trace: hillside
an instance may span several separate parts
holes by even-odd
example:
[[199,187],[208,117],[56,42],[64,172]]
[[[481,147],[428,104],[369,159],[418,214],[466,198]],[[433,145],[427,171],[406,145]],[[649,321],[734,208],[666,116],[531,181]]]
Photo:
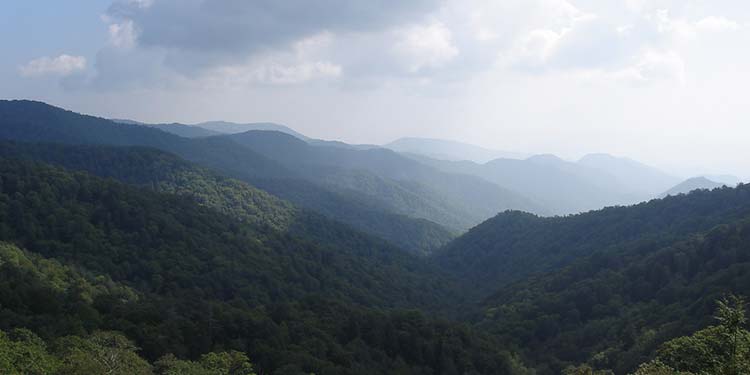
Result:
[[578,260],[561,271],[507,286],[482,304],[485,312],[479,325],[483,330],[494,333],[517,348],[528,348],[524,353],[531,363],[537,363],[540,375],[557,373],[569,365],[587,362],[597,368],[610,368],[620,375],[635,370],[639,363],[648,361],[657,347],[669,340],[705,327],[710,323],[716,301],[730,293],[750,296],[750,214],[742,218],[675,240],[664,237],[644,239],[637,243],[600,251]]
[[[239,350],[253,354],[261,368],[270,371],[286,366],[309,372],[363,373],[355,369],[368,368],[375,373],[422,366],[436,368],[438,359],[424,355],[439,340],[458,340],[462,345],[444,343],[440,362],[449,358],[453,366],[486,374],[504,373],[511,359],[493,344],[460,325],[431,322],[419,314],[368,310],[360,306],[413,307],[446,300],[447,285],[413,258],[386,246],[346,250],[314,245],[272,231],[263,233],[210,209],[203,208],[191,200],[131,187],[79,173],[73,173],[36,163],[0,159],[0,240],[13,242],[38,255],[84,271],[98,281],[98,274],[137,292],[138,298],[111,297],[111,292],[90,295],[79,303],[79,310],[54,309],[77,297],[75,289],[68,295],[40,286],[53,296],[59,295],[61,305],[38,305],[40,293],[0,294],[4,316],[15,313],[18,319],[3,320],[4,328],[27,326],[48,339],[100,329],[120,329],[140,346],[148,360],[170,353],[194,358],[215,348]],[[384,343],[372,335],[376,333],[409,336],[409,341]],[[346,347],[357,352],[360,360],[344,359],[337,354]],[[286,346],[286,335],[294,335],[303,346]],[[481,361],[465,355],[467,346],[475,353],[485,353]],[[16,272],[2,272],[9,282],[17,283]],[[46,266],[33,277],[48,278]],[[0,262],[6,268],[19,262]],[[35,283],[26,283],[23,288],[34,288]],[[379,355],[381,361],[366,360]],[[110,290],[121,294],[113,285]]]
[[510,212],[501,214],[474,228],[445,247],[433,258],[447,271],[466,283],[465,289],[472,291],[477,298],[481,298],[510,283],[538,274],[561,269],[579,258],[598,252],[606,252],[618,247],[655,239],[670,241],[745,217],[750,213],[750,186],[743,185],[735,189],[724,188],[711,191],[698,191],[691,194],[656,200],[629,207],[616,207],[565,217],[555,217],[545,218],[521,212]]
[[226,137],[214,137],[195,139],[184,138],[145,126],[128,124],[119,124],[108,120],[78,114],[37,102],[21,101],[0,101],[0,139],[30,142],[126,146],[147,146],[173,153],[185,159],[262,188],[301,207],[316,210],[330,218],[346,223],[362,231],[385,239],[409,251],[424,253],[431,251],[453,238],[453,233],[432,222],[409,217],[392,211],[375,200],[361,194],[352,195],[328,190],[307,180],[279,163],[264,157]]
[[713,181],[705,177],[695,177],[686,180],[680,183],[666,191],[659,196],[661,198],[674,195],[687,194],[693,191],[702,189],[711,190],[725,186],[726,184]]

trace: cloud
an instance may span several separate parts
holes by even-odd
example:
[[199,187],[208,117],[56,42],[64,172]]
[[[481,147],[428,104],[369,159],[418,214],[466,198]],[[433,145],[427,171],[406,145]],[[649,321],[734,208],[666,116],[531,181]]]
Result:
[[696,23],[696,28],[701,31],[717,32],[728,31],[733,31],[737,30],[741,28],[740,24],[735,21],[722,17],[711,16],[702,19]]
[[243,56],[266,49],[282,48],[300,39],[326,31],[335,33],[350,32],[371,32],[411,22],[440,5],[441,0],[415,0],[411,1],[381,0],[324,0],[320,1],[298,0],[152,0],[145,6],[142,1],[117,1],[109,9],[107,15],[115,20],[131,20],[138,34],[138,43],[143,46],[165,48],[174,52],[183,51],[198,51],[219,56]]
[[442,66],[456,57],[459,53],[458,48],[453,44],[451,31],[443,24],[439,22],[435,22],[427,25],[417,25],[408,27],[398,31],[399,37],[393,48],[395,53],[404,60],[409,72],[414,73],[426,68],[437,68]]
[[232,87],[264,85],[298,85],[317,82],[336,82],[337,87],[372,87],[414,82],[459,82],[485,72],[499,70],[509,74],[565,74],[569,72],[601,73],[608,77],[631,76],[646,80],[684,78],[687,73],[655,74],[656,66],[670,66],[678,71],[675,55],[685,62],[684,45],[698,40],[697,35],[736,30],[743,26],[727,18],[689,12],[677,1],[628,0],[616,3],[588,2],[564,0],[416,0],[407,2],[388,0],[116,0],[103,17],[108,27],[108,44],[99,52],[90,84],[101,89],[137,86],[181,87],[187,84]]
[[63,54],[56,57],[42,57],[32,60],[19,68],[20,74],[25,77],[35,77],[51,75],[64,77],[86,69],[86,58],[82,56],[74,56]]

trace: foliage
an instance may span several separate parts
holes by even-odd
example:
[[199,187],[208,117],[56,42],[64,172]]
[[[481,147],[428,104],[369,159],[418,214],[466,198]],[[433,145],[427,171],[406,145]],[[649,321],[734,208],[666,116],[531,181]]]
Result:
[[[633,217],[654,220],[648,213],[669,224],[661,233],[651,226],[640,240],[626,235],[622,242],[596,248],[590,244],[606,244],[610,237],[617,237],[607,225],[624,225],[622,220],[607,220],[606,211],[586,214],[590,229],[579,228],[579,234],[562,234],[557,242],[565,244],[574,237],[579,245],[560,249],[560,255],[590,249],[590,254],[580,256],[569,265],[557,271],[535,276],[505,286],[484,301],[482,314],[474,316],[482,329],[497,334],[525,355],[525,360],[538,364],[537,369],[541,374],[554,374],[571,365],[586,362],[601,368],[611,368],[618,374],[635,370],[639,364],[648,360],[661,343],[696,330],[708,324],[706,316],[710,315],[715,300],[725,293],[750,294],[750,276],[750,223],[747,219],[748,185],[735,189],[721,189],[710,192],[700,192],[628,208],[614,209],[620,218]],[[561,229],[572,225],[564,220],[576,221],[584,220],[577,216],[569,219],[560,219]],[[703,224],[722,223],[709,230],[701,231]],[[675,233],[691,230],[698,232],[680,235]],[[544,233],[547,229],[539,224],[537,231]]]
[[657,356],[658,360],[673,368],[698,374],[727,375],[736,375],[750,373],[750,333],[745,328],[746,323],[745,312],[746,304],[743,298],[734,296],[718,301],[718,306],[716,318],[718,325],[709,327],[699,331],[690,336],[674,339],[664,344],[659,350]]
[[[451,300],[444,294],[447,285],[418,260],[394,248],[354,238],[352,249],[322,247],[270,230],[266,232],[199,205],[190,199],[138,189],[118,183],[31,162],[0,160],[0,238],[26,246],[33,254],[14,249],[7,258],[26,258],[2,264],[15,293],[0,294],[4,315],[15,318],[1,321],[8,328],[27,326],[50,341],[71,334],[82,338],[95,331],[121,331],[139,346],[145,359],[154,360],[170,353],[193,360],[210,351],[235,351],[251,353],[264,373],[378,374],[386,372],[429,373],[445,366],[443,373],[504,374],[519,368],[493,340],[457,323],[439,322],[417,313],[383,312],[364,307],[426,306]],[[78,340],[81,351],[70,354],[73,359],[97,354]],[[93,366],[92,362],[68,360],[68,364]],[[127,298],[120,296],[129,289],[138,291]],[[107,348],[130,350],[118,344]]]
[[6,333],[0,330],[0,373],[11,375],[51,375],[56,373],[59,365],[57,359],[52,356],[47,352],[46,345],[41,339],[30,331],[25,329],[18,328]]

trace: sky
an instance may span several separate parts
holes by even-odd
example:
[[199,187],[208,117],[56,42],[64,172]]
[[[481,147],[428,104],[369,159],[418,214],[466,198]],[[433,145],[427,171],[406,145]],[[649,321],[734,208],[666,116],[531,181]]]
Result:
[[750,180],[750,113],[746,91],[750,84],[750,3],[740,0],[129,0],[32,0],[0,2],[0,99],[36,99],[86,114],[151,122],[198,122],[212,120],[283,123],[311,137],[379,145],[406,136],[452,139],[496,149],[529,153],[552,153],[571,160],[596,151],[630,157],[685,177],[705,173],[728,173]]

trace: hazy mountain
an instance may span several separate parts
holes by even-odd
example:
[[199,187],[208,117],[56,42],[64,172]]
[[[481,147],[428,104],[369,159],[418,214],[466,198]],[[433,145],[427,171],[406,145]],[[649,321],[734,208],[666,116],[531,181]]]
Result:
[[235,123],[223,121],[212,121],[195,124],[195,126],[221,133],[228,134],[234,134],[257,130],[264,131],[275,131],[288,134],[302,140],[309,140],[310,138],[284,125],[273,123]]
[[380,148],[361,150],[339,147],[313,146],[291,136],[277,132],[253,131],[229,136],[229,138],[279,163],[312,181],[336,191],[360,193],[372,198],[395,212],[414,217],[424,218],[458,230],[466,229],[497,213],[509,209],[518,209],[536,212],[543,211],[530,200],[519,194],[474,176],[445,173],[389,150]]
[[597,169],[607,173],[615,177],[621,185],[634,192],[638,192],[652,196],[657,193],[665,191],[679,182],[679,178],[670,175],[662,171],[631,159],[599,153],[586,155],[578,161],[578,164]]
[[195,138],[213,136],[223,134],[223,133],[218,132],[210,130],[197,126],[178,124],[180,123],[173,123],[171,124],[152,124],[146,125],[154,128],[183,137],[190,138]]
[[743,181],[739,177],[732,175],[723,174],[719,175],[708,174],[703,176],[710,180],[717,182],[722,183],[730,187],[734,187]]
[[467,174],[483,178],[500,186],[520,193],[541,204],[550,214],[570,214],[614,205],[635,203],[650,197],[627,189],[613,176],[603,171],[575,163],[565,161],[553,155],[536,155],[524,160],[512,159],[496,159],[483,164],[466,161],[445,161],[412,155],[416,160],[446,172]]
[[682,194],[686,194],[699,189],[705,189],[710,190],[721,187],[726,186],[726,184],[713,181],[701,176],[688,179],[682,182],[668,190],[660,195],[661,198],[668,196],[678,195]]
[[441,160],[459,161],[466,160],[482,163],[499,158],[522,158],[527,156],[521,153],[493,150],[469,144],[453,141],[437,139],[419,138],[402,138],[382,146],[398,152],[417,154]]

